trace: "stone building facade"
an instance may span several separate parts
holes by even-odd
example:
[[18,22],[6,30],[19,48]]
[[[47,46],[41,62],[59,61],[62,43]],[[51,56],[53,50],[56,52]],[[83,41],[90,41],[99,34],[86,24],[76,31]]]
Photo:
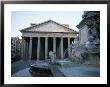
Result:
[[61,59],[65,58],[64,57],[64,52],[69,46],[70,48],[70,44],[75,40],[73,39],[77,37],[78,32],[74,31],[73,29],[69,28],[69,25],[65,24],[61,24],[56,22],[52,20],[49,20],[42,23],[36,24],[30,24],[32,25],[26,28],[21,30],[22,36],[22,58],[25,60],[33,60],[31,59],[40,60],[46,60],[48,57],[49,52],[52,51],[55,53],[56,57],[56,58]]

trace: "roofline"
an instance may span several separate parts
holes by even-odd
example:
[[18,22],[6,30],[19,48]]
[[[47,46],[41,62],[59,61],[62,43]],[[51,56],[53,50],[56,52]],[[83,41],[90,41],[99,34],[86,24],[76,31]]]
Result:
[[55,23],[59,25],[68,29],[72,30],[72,31],[77,33],[78,32],[74,30],[61,24],[55,21],[51,20],[47,20],[47,21],[45,21],[34,26],[32,26],[25,28],[19,31],[22,32],[25,30],[27,30],[34,27],[39,26],[42,24],[46,23],[47,22],[47,23],[50,22],[50,21]]
[[79,34],[79,32],[47,32],[43,31],[45,32],[39,31],[26,31],[24,32],[23,30],[23,33],[70,33]]

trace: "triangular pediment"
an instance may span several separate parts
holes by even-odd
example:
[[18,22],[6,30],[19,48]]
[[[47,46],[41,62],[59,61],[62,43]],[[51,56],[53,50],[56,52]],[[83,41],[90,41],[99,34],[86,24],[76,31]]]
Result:
[[34,24],[27,28],[21,30],[21,32],[72,32],[76,33],[77,32],[67,26],[65,26],[54,21],[50,20],[49,20],[47,21],[46,21],[42,23],[38,24]]

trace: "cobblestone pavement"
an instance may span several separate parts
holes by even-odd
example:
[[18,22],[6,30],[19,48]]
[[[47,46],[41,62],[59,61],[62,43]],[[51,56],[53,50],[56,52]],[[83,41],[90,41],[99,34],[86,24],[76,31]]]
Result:
[[29,72],[29,68],[25,68],[27,69],[23,69],[12,75],[12,77],[32,77],[31,73]]
[[11,73],[12,75],[17,72],[21,70],[29,67],[30,65],[31,64],[35,62],[36,61],[27,61],[19,60],[21,61],[13,62],[11,65]]

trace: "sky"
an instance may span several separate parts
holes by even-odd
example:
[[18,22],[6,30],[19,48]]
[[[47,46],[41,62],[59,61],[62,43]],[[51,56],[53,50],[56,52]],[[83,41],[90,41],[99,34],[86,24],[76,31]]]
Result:
[[77,31],[78,31],[77,27],[76,27],[82,19],[82,16],[83,12],[81,11],[12,11],[11,14],[11,37],[16,37],[17,35],[20,39],[22,35],[20,31],[21,30],[25,28],[30,26],[31,23],[35,23],[35,24],[43,22],[48,20],[52,20],[57,22],[61,24],[69,24],[69,27]]

